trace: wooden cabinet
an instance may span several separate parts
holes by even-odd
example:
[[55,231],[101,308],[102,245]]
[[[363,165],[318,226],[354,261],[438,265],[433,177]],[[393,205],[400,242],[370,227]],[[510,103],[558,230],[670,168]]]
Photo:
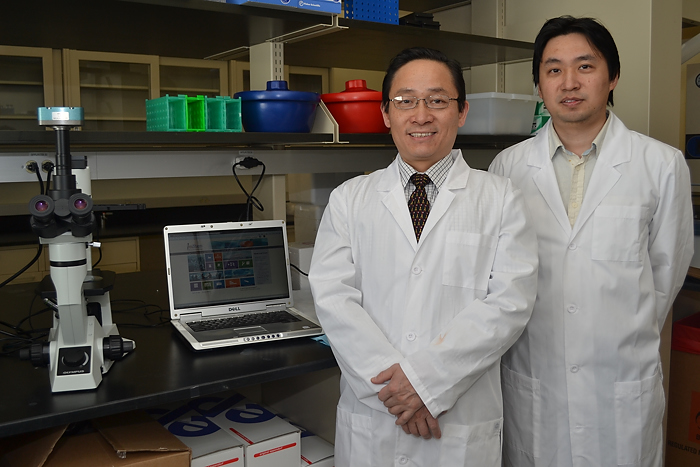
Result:
[[145,100],[159,97],[159,61],[157,56],[83,51],[65,49],[63,53],[64,75],[64,93],[67,106],[84,107],[84,119],[83,130],[116,131],[146,131]]
[[211,97],[229,95],[228,63],[223,61],[190,59],[162,57],[159,59],[160,69],[159,93],[161,97],[167,94],[172,96],[182,94],[190,96],[203,95]]
[[[54,55],[52,49],[46,48],[20,47],[0,46],[0,130],[37,130],[37,107],[56,105],[54,79]],[[60,71],[60,62],[57,66]]]

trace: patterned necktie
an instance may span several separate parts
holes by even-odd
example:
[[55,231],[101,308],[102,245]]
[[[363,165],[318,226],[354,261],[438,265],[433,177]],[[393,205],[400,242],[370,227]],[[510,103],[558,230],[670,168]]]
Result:
[[419,240],[430,210],[430,206],[425,189],[425,186],[431,181],[427,174],[414,173],[409,180],[417,187],[410,196],[408,204],[409,210],[413,223],[416,239]]

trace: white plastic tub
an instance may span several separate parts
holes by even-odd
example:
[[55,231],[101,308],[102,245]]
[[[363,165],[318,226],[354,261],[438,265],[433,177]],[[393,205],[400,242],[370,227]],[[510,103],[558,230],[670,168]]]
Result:
[[469,104],[469,110],[465,125],[458,130],[458,134],[499,134],[530,135],[532,128],[536,103],[541,100],[537,96],[492,92],[488,93],[467,94],[466,98]]

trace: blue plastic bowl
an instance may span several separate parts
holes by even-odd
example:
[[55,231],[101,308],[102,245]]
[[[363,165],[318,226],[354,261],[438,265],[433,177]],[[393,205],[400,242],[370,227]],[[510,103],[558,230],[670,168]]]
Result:
[[235,93],[234,98],[241,98],[241,114],[243,129],[248,132],[309,133],[314,123],[315,112],[320,100],[320,94],[312,92],[289,91],[286,81],[267,81],[267,91],[244,91]]

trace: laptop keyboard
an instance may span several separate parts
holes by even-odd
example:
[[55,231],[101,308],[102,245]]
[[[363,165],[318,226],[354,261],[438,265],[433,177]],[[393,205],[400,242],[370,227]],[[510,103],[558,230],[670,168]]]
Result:
[[242,327],[263,325],[273,323],[286,323],[300,321],[300,319],[286,311],[272,311],[270,312],[254,313],[233,317],[198,321],[187,323],[190,328],[195,332],[207,331]]

